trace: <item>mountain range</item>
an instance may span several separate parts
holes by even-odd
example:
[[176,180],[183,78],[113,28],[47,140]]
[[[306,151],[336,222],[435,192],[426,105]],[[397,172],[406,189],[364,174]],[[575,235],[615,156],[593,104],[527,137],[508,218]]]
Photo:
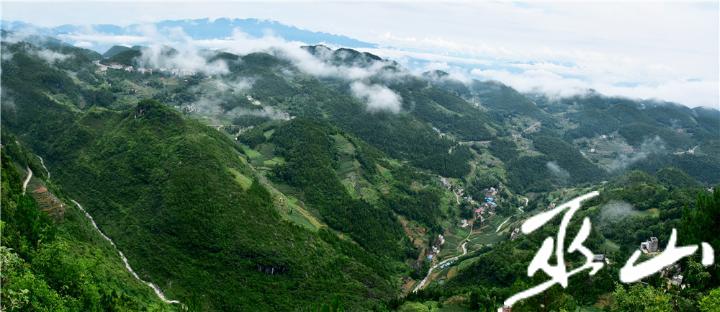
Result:
[[[233,35],[234,31],[238,30],[252,37],[259,38],[271,35],[290,41],[302,42],[308,44],[326,44],[343,47],[356,48],[367,48],[378,47],[375,44],[340,35],[306,30],[269,20],[230,18],[206,19],[165,20],[159,22],[144,24],[133,24],[124,26],[108,24],[86,25],[77,25],[69,24],[52,27],[41,27],[19,21],[1,21],[2,29],[7,31],[20,32],[28,32],[60,38],[71,44],[76,44],[82,42],[91,43],[87,47],[101,53],[111,47],[113,42],[84,40],[82,35],[99,36],[128,36],[143,37],[147,32],[149,26],[159,30],[166,29],[179,29],[191,38],[197,40],[224,39]],[[143,42],[132,42],[134,44]]]
[[[337,49],[318,44],[276,47],[245,54],[225,50],[139,43],[135,46],[111,45],[99,52],[64,42],[62,36],[78,30],[69,25],[44,30],[17,40],[21,23],[4,23],[2,47],[2,255],[9,268],[3,275],[3,308],[14,310],[368,311],[495,310],[511,295],[542,281],[546,276],[527,277],[527,267],[545,237],[556,234],[559,224],[550,224],[532,235],[518,234],[523,220],[591,190],[601,195],[585,203],[577,216],[592,219],[593,229],[585,245],[610,261],[598,275],[571,277],[572,288],[552,287],[546,294],[516,304],[512,311],[553,310],[711,310],[720,293],[720,265],[702,266],[698,258],[686,258],[676,270],[646,278],[643,287],[618,283],[619,267],[642,242],[655,236],[664,247],[673,228],[679,228],[682,242],[719,244],[720,178],[720,110],[688,107],[679,104],[604,96],[596,92],[561,98],[522,92],[496,81],[458,81],[442,70],[416,75],[395,61],[350,48],[373,45],[342,36],[308,32],[272,22],[222,19],[163,22],[199,39],[223,38],[236,26],[254,35],[269,28],[286,39],[343,46]],[[133,27],[104,26],[94,28],[112,34],[132,34]],[[677,273],[686,279],[675,287],[671,282]]]

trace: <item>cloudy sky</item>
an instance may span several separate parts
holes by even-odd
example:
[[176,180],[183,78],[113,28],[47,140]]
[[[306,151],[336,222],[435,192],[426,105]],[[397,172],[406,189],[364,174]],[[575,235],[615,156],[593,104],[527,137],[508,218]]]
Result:
[[25,2],[17,3],[3,1],[1,17],[5,20],[19,20],[42,26],[105,23],[123,25],[171,19],[228,17],[270,19],[309,30],[336,33],[379,44],[372,52],[407,63],[420,60],[426,69],[444,69],[460,79],[496,79],[524,91],[540,91],[559,96],[578,93],[591,87],[605,94],[642,98],[654,98],[682,103],[691,106],[720,107],[718,44],[719,2],[646,2],[625,3],[603,2],[589,3],[567,2],[452,2],[448,3],[372,2],[313,3],[293,2],[250,3],[244,2],[193,3],[149,2],[112,3],[108,2],[58,3]]

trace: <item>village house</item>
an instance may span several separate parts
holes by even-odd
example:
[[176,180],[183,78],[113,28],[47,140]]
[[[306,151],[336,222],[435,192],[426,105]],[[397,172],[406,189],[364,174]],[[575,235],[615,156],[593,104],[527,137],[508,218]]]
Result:
[[482,217],[483,212],[484,214],[484,209],[483,207],[479,207],[474,210],[475,216],[477,218]]
[[448,188],[448,190],[451,186],[449,179],[445,177],[440,177],[440,180],[444,187]]
[[490,187],[490,188],[486,194],[486,196],[495,196],[497,194],[498,190],[494,187]]
[[448,261],[444,263],[440,266],[439,265],[439,269],[444,269],[452,265],[455,261],[456,260],[452,260]]
[[640,250],[644,253],[653,253],[658,251],[658,241],[657,237],[651,237],[650,240],[641,243],[640,246]]
[[668,285],[678,287],[685,288],[685,285],[682,284],[684,278],[682,274],[675,274],[677,275],[673,275],[668,281]]
[[107,66],[107,67],[111,69],[122,70],[124,68],[123,65],[115,63],[113,63]]
[[682,270],[679,264],[677,263],[666,267],[661,270],[661,277],[666,278],[666,284],[668,289],[674,286],[684,288],[688,285],[683,284],[684,277],[682,274]]
[[92,63],[98,67],[101,72],[103,72],[107,71],[108,66],[101,64],[99,60],[96,60]]
[[467,227],[469,224],[467,220],[468,219],[462,219],[461,221],[461,225],[459,225],[463,228]]
[[518,227],[516,228],[514,228],[510,236],[511,240],[514,240],[519,237],[520,233],[520,228]]
[[443,138],[447,136],[445,133],[441,132],[438,128],[434,127],[431,128],[439,135],[439,137]]
[[606,260],[606,258],[604,254],[595,254],[593,257],[593,261],[591,262],[600,263],[604,263]]

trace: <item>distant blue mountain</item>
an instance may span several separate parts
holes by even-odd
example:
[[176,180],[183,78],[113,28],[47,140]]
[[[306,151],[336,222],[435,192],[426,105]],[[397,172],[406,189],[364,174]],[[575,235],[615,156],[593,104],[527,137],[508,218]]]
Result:
[[[169,28],[180,28],[193,39],[221,39],[231,36],[234,29],[238,29],[252,37],[262,37],[269,34],[291,41],[299,41],[310,45],[323,43],[338,46],[354,48],[370,48],[377,47],[376,44],[362,41],[345,36],[321,32],[315,32],[283,24],[275,21],[255,19],[236,19],[222,18],[213,20],[205,19],[167,20],[153,23],[158,29]],[[24,29],[34,29],[38,34],[54,36],[71,34],[84,33],[88,32],[88,26],[68,24],[49,28],[37,27],[30,24],[18,21],[2,21],[2,29],[8,31],[18,31]],[[114,35],[139,35],[139,25],[120,26],[108,24],[89,25],[95,33]],[[96,43],[91,47],[101,53],[114,44],[112,43]]]

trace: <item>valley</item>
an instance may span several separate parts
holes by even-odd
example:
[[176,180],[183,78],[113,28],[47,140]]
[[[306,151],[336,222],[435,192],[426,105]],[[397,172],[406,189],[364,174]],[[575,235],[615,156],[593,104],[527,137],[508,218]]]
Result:
[[[11,310],[300,311],[494,311],[509,296],[543,280],[544,276],[527,277],[527,267],[545,237],[554,235],[559,224],[551,223],[529,236],[519,232],[522,222],[584,193],[599,192],[598,196],[584,203],[573,221],[586,216],[594,223],[586,245],[611,260],[624,259],[651,236],[665,244],[673,228],[678,228],[683,241],[717,243],[720,166],[720,111],[665,102],[604,96],[596,92],[559,98],[520,92],[497,81],[460,81],[439,70],[416,74],[393,60],[357,50],[319,45],[277,48],[244,54],[221,50],[187,50],[188,46],[112,47],[103,54],[64,43],[55,37],[31,36],[18,40],[3,30],[2,131],[3,185],[3,253],[14,262],[12,274],[3,299],[19,303]],[[540,305],[550,311],[623,311],[623,298],[638,297],[639,288],[617,282],[618,264],[613,264],[597,275],[572,277],[573,288],[552,287],[547,294],[516,303],[512,311],[532,311]],[[704,268],[691,257],[680,264],[686,281],[675,286],[660,274],[643,280],[645,293],[692,311],[718,286],[718,264]],[[191,68],[180,66],[184,56],[204,65]],[[41,56],[51,52],[65,56],[49,61]],[[148,61],[149,54],[160,59],[162,65]],[[573,223],[568,230],[573,235],[580,227]],[[572,256],[569,265],[581,262]]]

